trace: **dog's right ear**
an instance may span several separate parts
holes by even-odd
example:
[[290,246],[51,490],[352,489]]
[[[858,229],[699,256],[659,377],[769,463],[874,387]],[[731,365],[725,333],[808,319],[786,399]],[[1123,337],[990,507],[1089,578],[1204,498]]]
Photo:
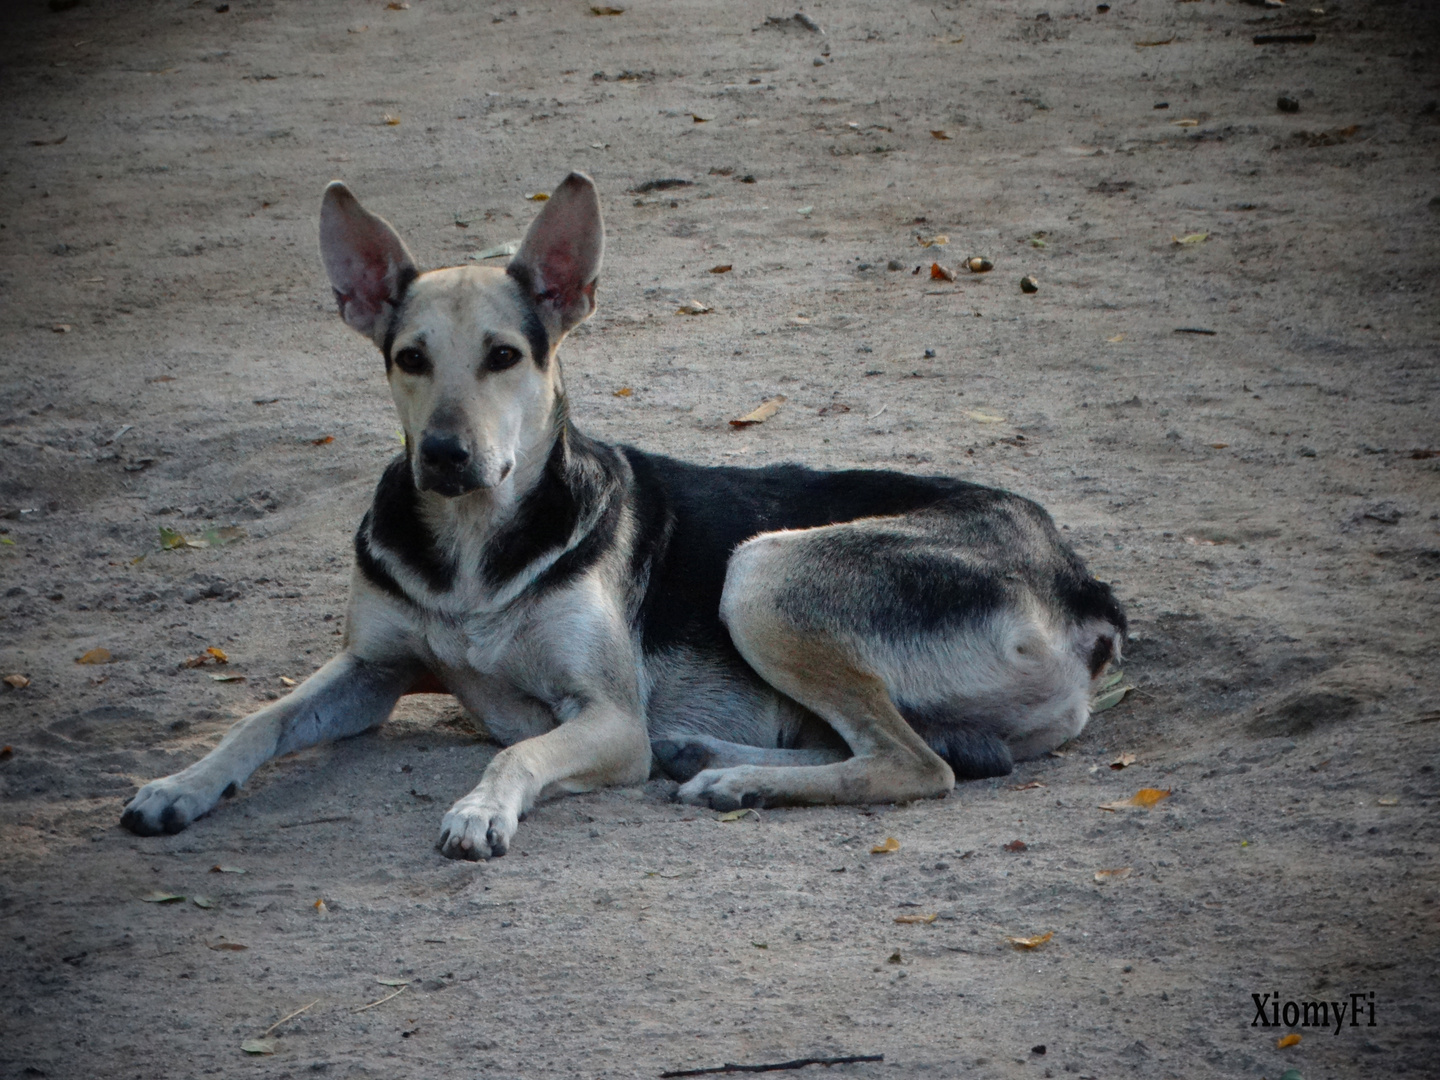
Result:
[[392,312],[418,273],[411,255],[393,228],[383,219],[365,210],[341,181],[334,181],[327,186],[321,206],[320,239],[322,258],[344,322],[382,346]]

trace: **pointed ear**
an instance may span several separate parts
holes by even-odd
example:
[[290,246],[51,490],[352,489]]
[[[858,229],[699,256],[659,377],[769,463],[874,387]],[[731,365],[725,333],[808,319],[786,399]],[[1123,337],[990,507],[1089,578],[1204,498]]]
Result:
[[554,340],[570,330],[595,311],[595,287],[603,255],[604,233],[598,197],[593,181],[582,173],[572,172],[555,190],[531,226],[521,246],[506,270],[532,297]]
[[348,325],[381,344],[393,311],[418,273],[412,257],[389,223],[365,210],[341,181],[335,181],[327,186],[322,202],[320,222],[320,245],[326,272],[334,289],[342,318]]

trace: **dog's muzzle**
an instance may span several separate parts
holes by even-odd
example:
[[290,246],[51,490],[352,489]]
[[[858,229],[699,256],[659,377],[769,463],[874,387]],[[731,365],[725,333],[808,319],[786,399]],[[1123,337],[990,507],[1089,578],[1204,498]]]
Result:
[[417,487],[423,491],[432,491],[446,497],[460,496],[479,489],[493,487],[505,479],[511,468],[509,462],[499,468],[485,468],[487,463],[476,458],[462,440],[454,435],[431,432],[421,438],[417,466]]

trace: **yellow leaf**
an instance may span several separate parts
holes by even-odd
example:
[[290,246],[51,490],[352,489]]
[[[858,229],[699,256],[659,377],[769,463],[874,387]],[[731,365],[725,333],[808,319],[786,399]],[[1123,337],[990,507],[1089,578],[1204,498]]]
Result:
[[549,200],[550,196],[548,193],[542,192],[535,193],[526,195],[525,198],[530,201],[543,202]]
[[1276,1044],[1277,1048],[1287,1048],[1299,1044],[1302,1040],[1302,1036],[1297,1033],[1292,1033],[1284,1036],[1279,1039]]
[[15,689],[23,689],[29,686],[30,682],[29,678],[21,674],[11,674],[4,677],[3,682]]
[[1399,802],[1398,797],[1392,796],[1384,796],[1377,799],[1377,804],[1381,806],[1396,806]]
[[923,248],[927,248],[935,246],[946,246],[949,242],[949,235],[939,234],[929,237],[925,237],[917,234],[916,239],[919,245]]
[[395,114],[383,114],[382,121],[387,126],[395,126],[401,124],[401,118]]
[[934,139],[943,141],[952,139],[944,130],[931,130],[930,133]]
[[930,278],[933,280],[944,280],[953,282],[955,279],[955,273],[937,262],[933,262],[930,271]]
[[1184,127],[1193,127],[1198,126],[1199,122],[1197,119],[1179,119],[1171,122],[1173,126]]
[[1204,232],[1198,232],[1196,233],[1188,234],[1182,237],[1172,235],[1172,242],[1177,245],[1189,246],[1199,244],[1206,241],[1209,234]]
[[1136,42],[1135,45],[1143,48],[1163,46],[1173,43],[1176,37],[1161,40]]
[[898,924],[930,924],[934,922],[938,919],[938,913],[932,913],[930,914],[909,914],[897,916],[894,921]]
[[217,647],[208,647],[205,651],[207,655],[213,658],[219,663],[228,663],[228,656],[224,651]]
[[712,117],[692,113],[691,115],[694,123],[699,124],[708,122],[714,118]]
[[1101,809],[1112,811],[1124,808],[1136,807],[1149,809],[1172,794],[1171,789],[1142,788],[1132,798],[1099,805]]
[[901,844],[894,836],[888,838],[882,843],[871,848],[871,854],[881,854],[892,853],[901,849]]
[[1128,878],[1132,873],[1132,867],[1126,867],[1100,870],[1095,872],[1094,879],[1098,882]]
[[774,415],[786,400],[785,396],[777,395],[764,401],[752,411],[739,418],[728,421],[733,428],[743,428],[764,422]]
[[297,680],[284,676],[279,676],[279,680],[284,686],[291,687],[298,685]]
[[1125,334],[1118,334],[1107,339],[1108,342],[1113,343],[1119,343],[1125,339]]
[[707,305],[695,300],[691,300],[681,305],[677,310],[678,314],[695,316],[710,313],[714,310]]
[[623,14],[625,9],[611,6],[597,5],[592,5],[590,9],[592,15],[599,16],[618,16]]
[[79,664],[90,665],[101,665],[110,663],[112,659],[110,651],[102,647],[97,647],[86,652],[75,661]]
[[977,410],[969,410],[964,415],[978,423],[986,424],[997,423],[1001,423],[1005,421],[1005,417]]
[[748,817],[753,817],[756,821],[760,820],[760,816],[757,810],[750,808],[744,808],[724,813],[718,816],[715,820],[718,822],[733,822],[742,820]]
[[627,398],[633,396],[633,389],[627,386],[626,387],[622,387],[613,392],[613,396],[621,398]]
[[1018,948],[1029,949],[1034,949],[1044,944],[1053,938],[1053,932],[1048,932],[1042,935],[1027,937],[1007,937],[1007,940]]
[[715,274],[722,274],[730,272],[733,268],[733,264],[722,264],[711,268],[708,273]]

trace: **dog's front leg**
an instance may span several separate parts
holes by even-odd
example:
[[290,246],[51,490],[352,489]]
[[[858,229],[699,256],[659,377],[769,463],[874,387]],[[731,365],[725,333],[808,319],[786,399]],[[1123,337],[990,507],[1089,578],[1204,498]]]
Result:
[[650,747],[644,719],[633,710],[609,702],[593,702],[555,729],[502,750],[491,762],[477,787],[454,804],[442,819],[439,849],[446,857],[475,860],[506,854],[519,821],[542,795],[559,792],[581,792],[604,786],[641,783],[650,775]]
[[275,757],[322,742],[355,735],[384,721],[417,673],[409,664],[381,665],[346,652],[328,662],[293,693],[236,723],[210,753],[184,770],[146,784],[127,805],[120,824],[141,836],[179,832],[195,819],[212,809],[222,796],[232,793],[261,765]]

